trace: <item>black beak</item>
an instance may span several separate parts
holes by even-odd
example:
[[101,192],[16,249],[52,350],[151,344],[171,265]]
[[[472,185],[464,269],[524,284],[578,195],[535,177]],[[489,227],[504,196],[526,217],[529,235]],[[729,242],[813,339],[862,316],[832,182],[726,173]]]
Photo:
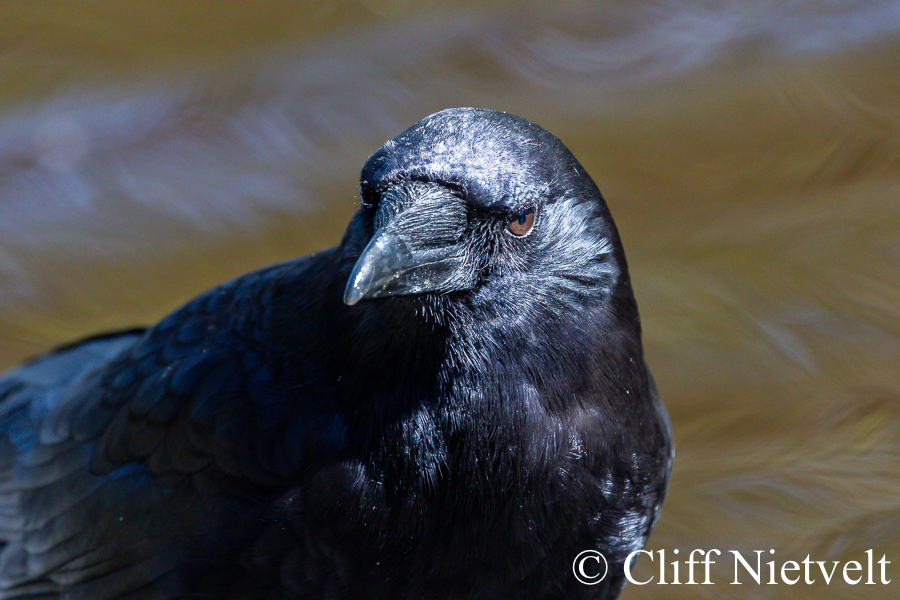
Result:
[[471,288],[475,281],[475,269],[470,263],[461,240],[465,230],[466,218],[464,208],[450,196],[445,194],[429,194],[425,200],[417,202],[413,210],[404,210],[392,218],[387,224],[377,231],[360,256],[352,271],[344,293],[344,304],[354,305],[361,300],[400,295],[413,295],[431,292],[445,292]]

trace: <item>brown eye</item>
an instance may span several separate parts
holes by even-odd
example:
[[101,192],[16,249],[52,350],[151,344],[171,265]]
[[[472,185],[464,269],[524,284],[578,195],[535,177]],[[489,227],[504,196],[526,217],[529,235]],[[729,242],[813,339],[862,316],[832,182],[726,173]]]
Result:
[[520,237],[525,235],[532,229],[535,219],[535,211],[533,207],[520,212],[517,217],[509,222],[507,226],[508,231],[514,235]]

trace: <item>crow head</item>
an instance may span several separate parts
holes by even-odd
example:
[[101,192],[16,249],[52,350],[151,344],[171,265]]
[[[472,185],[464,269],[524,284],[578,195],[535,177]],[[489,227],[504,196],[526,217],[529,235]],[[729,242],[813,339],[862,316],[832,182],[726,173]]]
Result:
[[568,149],[554,135],[526,120],[503,112],[470,108],[447,109],[422,120],[373,153],[362,170],[360,196],[363,207],[353,226],[365,245],[349,277],[344,296],[347,305],[374,298],[415,295],[433,304],[462,296],[464,303],[491,305],[491,312],[501,312],[507,317],[524,307],[555,315],[606,303],[617,295],[629,305],[625,312],[636,316],[623,254],[616,229],[597,187]]

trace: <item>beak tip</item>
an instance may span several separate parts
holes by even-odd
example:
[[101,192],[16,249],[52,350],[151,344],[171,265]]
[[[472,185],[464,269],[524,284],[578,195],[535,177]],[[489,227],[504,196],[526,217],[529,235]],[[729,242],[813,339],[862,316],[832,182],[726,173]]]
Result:
[[348,306],[352,306],[356,304],[361,300],[364,295],[357,286],[354,286],[352,280],[346,288],[343,296],[343,300],[344,304]]

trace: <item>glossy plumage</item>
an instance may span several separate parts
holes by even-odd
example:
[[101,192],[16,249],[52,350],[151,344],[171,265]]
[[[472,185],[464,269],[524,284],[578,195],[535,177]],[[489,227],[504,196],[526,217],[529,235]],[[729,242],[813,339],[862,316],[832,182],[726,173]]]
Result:
[[[359,209],[338,247],[249,274],[203,294],[152,327],[99,337],[67,346],[0,377],[0,599],[347,598],[379,599],[614,598],[623,585],[622,562],[628,553],[643,546],[658,516],[671,469],[671,432],[643,359],[639,319],[618,234],[600,193],[578,162],[554,136],[517,116],[477,109],[452,109],[427,117],[373,154],[362,171]],[[572,561],[579,552],[592,547],[606,555],[611,572],[599,586],[584,586],[573,577]],[[533,228],[516,236],[506,226],[534,209]]]

